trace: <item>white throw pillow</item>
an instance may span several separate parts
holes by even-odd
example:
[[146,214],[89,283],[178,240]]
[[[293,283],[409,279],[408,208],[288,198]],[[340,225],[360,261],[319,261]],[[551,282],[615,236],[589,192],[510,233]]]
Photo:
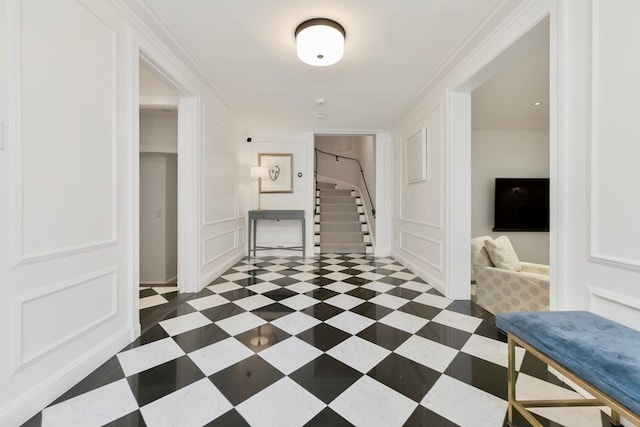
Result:
[[516,271],[521,271],[521,265],[516,253],[508,237],[504,236],[501,236],[493,240],[487,240],[484,242],[484,246],[493,264],[498,268]]

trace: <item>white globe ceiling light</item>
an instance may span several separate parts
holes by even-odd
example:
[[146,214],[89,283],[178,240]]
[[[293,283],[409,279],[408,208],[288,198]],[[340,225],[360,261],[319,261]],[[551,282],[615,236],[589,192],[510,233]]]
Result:
[[297,28],[295,32],[297,47],[297,54],[301,61],[314,66],[328,66],[336,63],[342,58],[344,51],[345,30],[340,24],[332,20],[321,18],[314,18],[301,23]]

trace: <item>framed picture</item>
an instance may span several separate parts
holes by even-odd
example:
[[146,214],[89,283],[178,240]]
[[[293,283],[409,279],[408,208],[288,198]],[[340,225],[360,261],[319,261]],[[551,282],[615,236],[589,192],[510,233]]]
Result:
[[422,128],[413,135],[406,139],[405,146],[406,170],[406,174],[407,183],[413,183],[423,181],[427,179],[426,155],[427,147],[427,128]]
[[260,193],[293,193],[293,175],[292,154],[259,154],[259,166],[264,166],[269,168],[269,177],[260,180],[259,189]]

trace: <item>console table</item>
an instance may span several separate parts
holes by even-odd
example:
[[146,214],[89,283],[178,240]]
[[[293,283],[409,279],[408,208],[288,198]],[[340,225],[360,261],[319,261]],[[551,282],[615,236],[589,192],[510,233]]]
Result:
[[[249,227],[248,234],[248,254],[250,258],[252,249],[254,258],[257,250],[278,249],[293,250],[302,251],[303,259],[305,256],[306,238],[305,227],[305,210],[252,210],[248,212]],[[301,224],[302,246],[278,247],[274,247],[256,246],[257,224],[258,220],[269,220],[273,221],[288,220],[300,220]]]

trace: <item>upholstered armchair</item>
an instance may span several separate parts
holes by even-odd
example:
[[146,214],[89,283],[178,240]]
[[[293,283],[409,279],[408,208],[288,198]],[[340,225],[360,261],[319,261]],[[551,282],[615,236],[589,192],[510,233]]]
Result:
[[540,311],[549,309],[549,266],[545,265],[519,261],[508,238],[504,235],[494,240],[489,235],[471,239],[472,280],[476,282],[476,303],[494,314],[509,311]]

